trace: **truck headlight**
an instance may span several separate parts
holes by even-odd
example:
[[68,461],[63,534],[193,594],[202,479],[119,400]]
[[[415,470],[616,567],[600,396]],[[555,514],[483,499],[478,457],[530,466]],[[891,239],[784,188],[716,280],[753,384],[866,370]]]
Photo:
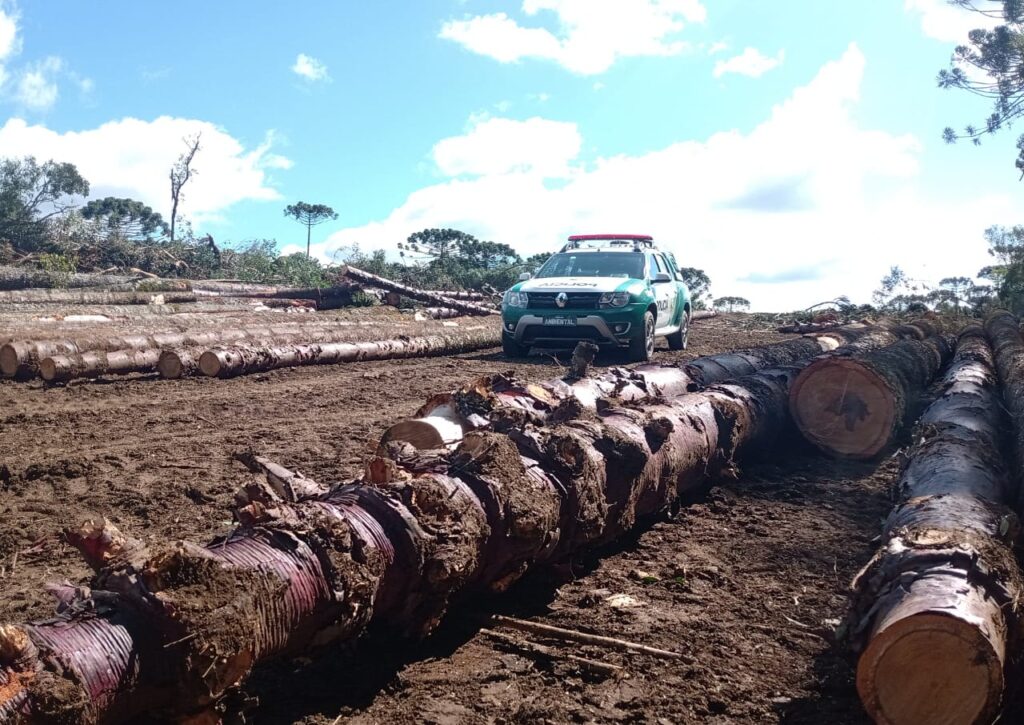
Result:
[[524,292],[507,291],[505,298],[505,302],[507,306],[517,308],[526,308],[528,305],[528,294]]
[[629,303],[631,295],[627,292],[607,292],[600,295],[599,302],[599,307],[611,307],[615,308],[622,307]]

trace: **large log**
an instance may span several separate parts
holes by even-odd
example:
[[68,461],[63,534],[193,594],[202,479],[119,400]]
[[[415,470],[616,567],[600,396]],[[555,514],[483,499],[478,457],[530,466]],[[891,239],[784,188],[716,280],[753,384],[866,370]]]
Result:
[[318,288],[270,287],[251,285],[241,285],[241,289],[227,289],[213,290],[201,282],[196,282],[199,292],[206,299],[229,298],[244,298],[252,300],[263,300],[268,307],[274,304],[270,300],[281,299],[310,301],[316,304],[317,309],[327,310],[350,306],[352,302],[354,289],[352,285],[347,284]]
[[113,291],[70,289],[26,289],[16,290],[0,291],[0,304],[9,303],[83,304],[146,305],[155,304],[195,302],[197,298],[193,292],[169,292],[151,293],[140,291]]
[[1018,480],[1024,475],[1024,346],[1017,318],[1005,310],[993,312],[986,320],[985,325],[986,331],[992,341],[996,364],[1003,392],[1003,400],[1009,415],[1013,430],[1011,452],[1011,457]]
[[[33,374],[42,360],[59,356],[74,356],[89,352],[106,352],[155,349],[158,355],[161,349],[179,347],[224,345],[246,341],[284,342],[289,341],[334,341],[340,333],[350,334],[352,326],[341,323],[334,325],[313,323],[308,325],[281,324],[277,325],[240,325],[236,327],[209,329],[189,329],[181,331],[161,331],[150,334],[118,335],[102,334],[75,337],[70,339],[28,340],[16,340],[0,345],[0,374],[24,378]],[[55,364],[56,369],[80,369],[83,375],[87,373],[88,367],[80,367],[80,363],[61,361]]]
[[[854,355],[889,345],[899,340],[897,332],[856,324],[820,334],[744,350],[707,356],[679,365],[645,364],[628,369],[613,368],[603,373],[578,379],[569,377],[538,383],[522,384],[507,376],[499,375],[481,379],[454,393],[433,396],[412,418],[392,425],[383,435],[381,444],[400,439],[422,450],[457,445],[465,431],[479,429],[475,414],[502,407],[511,418],[543,422],[563,409],[582,408],[595,411],[600,400],[634,402],[695,391],[714,383],[745,376],[766,368],[789,365],[823,354]],[[902,328],[904,334],[917,336],[921,332],[917,325]]]
[[500,345],[500,331],[495,327],[487,326],[476,328],[464,328],[440,334],[415,337],[405,337],[376,341],[273,345],[247,345],[207,350],[199,357],[199,369],[205,376],[225,378],[289,367],[377,360],[456,354]]
[[0,266],[0,290],[21,290],[35,288],[82,288],[132,284],[147,278],[137,275],[119,275],[84,273],[62,274],[39,269],[7,266]]
[[434,306],[455,309],[467,315],[485,316],[501,314],[496,309],[446,297],[415,288],[386,279],[351,266],[346,265],[340,268],[340,273],[359,283],[389,291],[398,293],[405,296]]
[[858,654],[857,687],[867,712],[876,722],[900,725],[923,723],[974,724],[994,721],[1003,692],[1009,642],[1016,634],[1022,593],[1021,576],[1012,548],[1020,527],[1011,505],[1016,496],[1016,485],[1002,459],[1000,445],[1005,424],[990,347],[980,326],[972,325],[961,334],[954,361],[944,378],[941,394],[924,414],[896,490],[898,503],[885,524],[882,547],[854,581],[845,629],[848,642]]
[[559,559],[612,538],[728,463],[729,452],[770,443],[784,418],[790,372],[778,370],[739,383],[633,409],[619,408],[550,428],[524,426],[508,434],[474,433],[451,455],[407,456],[399,445],[390,457],[372,460],[363,481],[291,503],[278,497],[272,487],[256,488],[241,499],[240,528],[205,548],[181,542],[150,547],[119,532],[107,522],[89,521],[66,534],[97,571],[90,588],[67,593],[55,620],[0,627],[0,718],[32,722],[119,722],[134,718],[210,720],[222,695],[239,685],[257,664],[275,657],[308,654],[333,642],[355,638],[371,620],[407,635],[422,636],[436,627],[453,595],[482,587],[502,591],[535,564]]
[[869,460],[881,453],[890,443],[913,409],[921,393],[948,359],[952,350],[951,339],[945,335],[936,335],[923,340],[903,340],[893,345],[855,357],[831,355],[806,367],[792,387],[790,407],[794,421],[805,438],[829,455]]

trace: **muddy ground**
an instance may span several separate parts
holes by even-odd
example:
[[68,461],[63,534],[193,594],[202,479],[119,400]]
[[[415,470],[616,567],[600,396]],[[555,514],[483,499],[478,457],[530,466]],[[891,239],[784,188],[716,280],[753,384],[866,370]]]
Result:
[[[868,557],[889,504],[886,489],[896,470],[892,458],[872,465],[830,462],[792,440],[769,461],[750,463],[736,481],[718,483],[628,541],[557,571],[538,571],[505,596],[462,603],[432,638],[417,646],[376,631],[349,651],[302,663],[280,663],[257,673],[240,699],[250,719],[267,723],[440,723],[583,722],[864,723],[853,684],[851,664],[830,645],[832,627],[843,612],[845,586]],[[487,373],[510,370],[529,380],[556,377],[561,369],[554,358],[538,355],[512,364],[494,350],[454,357],[283,370],[231,380],[110,379],[45,389],[40,383],[0,383],[0,621],[47,617],[53,610],[43,584],[88,577],[76,554],[59,540],[58,529],[89,511],[104,514],[129,533],[149,539],[187,538],[200,543],[230,528],[232,496],[246,475],[230,454],[250,448],[326,483],[354,477],[386,424],[413,413],[426,397]],[[628,677],[603,679],[583,674],[560,656],[548,663],[525,657],[480,632],[495,612],[628,639],[686,654],[675,661],[548,641],[560,654],[576,654],[623,666]],[[666,361],[776,341],[784,336],[738,319],[720,318],[695,324],[687,353],[657,352]]]

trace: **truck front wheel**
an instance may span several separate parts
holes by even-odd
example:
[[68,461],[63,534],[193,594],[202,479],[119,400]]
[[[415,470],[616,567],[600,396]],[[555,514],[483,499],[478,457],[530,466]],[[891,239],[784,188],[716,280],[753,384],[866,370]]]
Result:
[[644,316],[641,328],[637,335],[630,340],[629,347],[629,356],[631,361],[638,362],[645,362],[650,360],[653,355],[655,342],[655,319],[654,315],[651,311],[647,311]]
[[666,338],[671,350],[685,350],[688,344],[688,329],[690,318],[690,314],[687,310],[682,317],[678,331],[667,336]]

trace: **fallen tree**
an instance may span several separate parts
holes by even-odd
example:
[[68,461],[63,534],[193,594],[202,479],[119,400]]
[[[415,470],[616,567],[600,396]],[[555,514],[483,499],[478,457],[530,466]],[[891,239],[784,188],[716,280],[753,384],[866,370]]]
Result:
[[954,361],[944,378],[940,397],[925,411],[896,489],[897,503],[885,525],[882,548],[854,580],[845,631],[848,643],[859,656],[856,685],[866,710],[876,722],[897,725],[937,722],[969,724],[991,722],[996,716],[1004,688],[1004,670],[1018,626],[1019,601],[1024,591],[1012,548],[1020,527],[1012,507],[1018,488],[1003,462],[1000,446],[1005,425],[991,349],[980,326],[972,325],[961,334]]
[[[766,368],[795,364],[824,353],[854,355],[895,343],[900,339],[896,331],[855,324],[825,333],[739,351],[706,356],[681,365],[645,364],[628,369],[612,368],[601,374],[585,376],[569,376],[545,382],[524,384],[502,374],[483,378],[454,393],[434,396],[410,419],[396,423],[385,432],[380,443],[400,440],[425,449],[455,445],[465,432],[479,428],[479,411],[501,408],[511,417],[540,423],[560,415],[562,409],[573,411],[579,408],[595,411],[600,400],[634,402],[692,392],[714,383],[749,375]],[[914,323],[899,329],[904,334],[918,336],[923,328]]]
[[948,359],[952,350],[951,339],[945,335],[936,335],[923,340],[903,340],[891,346],[853,357],[838,355],[824,357],[805,368],[792,387],[790,409],[794,422],[805,438],[823,451],[833,456],[866,459],[873,458],[886,448],[912,411],[920,394]]
[[[350,335],[354,324],[341,321],[314,321],[304,324],[289,323],[271,324],[241,324],[231,327],[215,327],[187,329],[179,331],[158,331],[150,334],[112,335],[101,329],[98,334],[80,335],[73,338],[58,338],[38,340],[14,340],[0,346],[0,373],[6,376],[24,378],[34,374],[44,359],[62,356],[78,356],[90,352],[110,352],[130,350],[155,350],[158,356],[161,349],[183,347],[205,347],[250,341],[271,344],[300,341],[305,342],[334,342],[344,335]],[[81,376],[88,376],[92,370],[80,359],[74,362],[69,359],[55,362],[52,368],[60,370],[78,370]]]
[[349,284],[318,288],[270,287],[254,285],[240,285],[241,289],[223,289],[214,290],[200,282],[196,282],[199,294],[206,299],[223,299],[242,298],[261,301],[268,306],[275,306],[274,300],[303,300],[314,303],[317,309],[327,310],[350,306],[353,301],[353,295],[358,289]]
[[372,274],[348,265],[340,267],[340,273],[354,281],[376,288],[396,293],[428,304],[437,307],[443,307],[458,310],[467,315],[485,316],[501,314],[497,309],[454,299],[415,288]]
[[474,433],[455,452],[408,456],[400,443],[368,465],[365,480],[292,502],[268,487],[251,486],[239,500],[239,528],[205,548],[182,542],[149,545],[124,535],[107,521],[91,520],[66,534],[97,572],[89,588],[64,591],[58,617],[47,621],[0,627],[0,718],[26,721],[117,722],[144,715],[149,718],[216,718],[218,700],[247,677],[254,666],[273,657],[305,655],[334,641],[355,638],[371,620],[411,636],[423,636],[437,625],[454,594],[480,587],[502,591],[538,562],[551,561],[610,539],[731,462],[733,455],[772,443],[786,415],[787,387],[795,371],[764,372],[738,383],[636,408],[615,408],[553,427],[522,426],[507,434]]
[[123,275],[92,273],[62,273],[33,268],[6,266],[0,266],[0,290],[17,290],[49,288],[75,288],[106,287],[120,285],[130,285],[149,278],[141,275]]
[[80,289],[27,289],[0,291],[0,304],[7,303],[85,304],[141,305],[195,302],[197,298],[193,292],[168,292],[152,293],[140,291],[111,291]]
[[[198,367],[205,376],[225,378],[289,367],[429,356],[455,354],[500,345],[500,331],[494,326],[473,328],[463,328],[441,334],[413,337],[402,337],[377,341],[271,345],[244,345],[206,350],[199,356]],[[160,367],[161,372],[173,369],[169,361]],[[182,372],[190,369],[189,364],[180,362]]]

